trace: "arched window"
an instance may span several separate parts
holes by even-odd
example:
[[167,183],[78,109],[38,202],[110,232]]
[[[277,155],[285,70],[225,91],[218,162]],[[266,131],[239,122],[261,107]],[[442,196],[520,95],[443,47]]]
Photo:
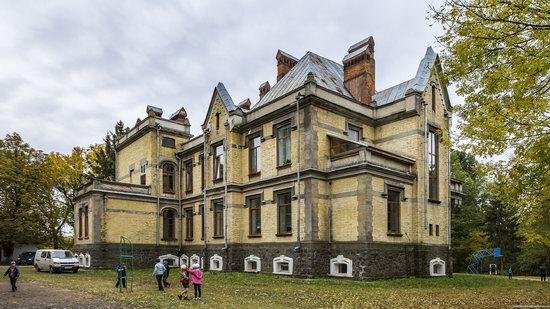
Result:
[[162,212],[163,220],[163,240],[174,240],[175,238],[175,216],[176,218],[175,211],[172,209],[167,209]]
[[166,163],[164,164],[163,165],[163,192],[166,193],[174,193],[175,191],[175,182],[174,180],[175,168],[174,164],[170,163]]

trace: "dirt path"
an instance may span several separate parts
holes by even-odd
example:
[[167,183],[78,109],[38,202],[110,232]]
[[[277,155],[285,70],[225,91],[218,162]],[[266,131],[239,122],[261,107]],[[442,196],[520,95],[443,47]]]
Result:
[[11,292],[11,287],[8,280],[2,280],[0,283],[0,308],[123,308],[118,305],[110,303],[106,303],[104,300],[89,294],[81,292],[79,293],[65,289],[50,287],[37,282],[24,282],[18,283],[18,292]]

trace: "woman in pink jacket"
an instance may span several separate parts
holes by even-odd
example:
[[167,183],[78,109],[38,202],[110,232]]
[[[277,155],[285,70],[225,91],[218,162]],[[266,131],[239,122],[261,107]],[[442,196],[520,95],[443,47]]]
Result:
[[188,271],[191,275],[191,280],[193,284],[195,293],[195,299],[200,301],[201,297],[201,289],[203,282],[202,278],[203,274],[200,268],[199,264],[194,264]]

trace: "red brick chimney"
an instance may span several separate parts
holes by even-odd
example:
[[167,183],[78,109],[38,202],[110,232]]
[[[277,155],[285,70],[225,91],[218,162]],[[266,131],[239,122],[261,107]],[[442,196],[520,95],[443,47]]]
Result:
[[271,87],[268,81],[266,81],[260,85],[259,89],[260,101],[266,93],[271,89]]
[[277,65],[277,82],[285,76],[296,64],[299,60],[291,55],[280,50],[279,49],[276,55]]
[[371,36],[349,47],[348,54],[342,60],[344,68],[344,85],[356,100],[368,105],[372,104],[372,97],[375,92],[375,77],[374,40]]

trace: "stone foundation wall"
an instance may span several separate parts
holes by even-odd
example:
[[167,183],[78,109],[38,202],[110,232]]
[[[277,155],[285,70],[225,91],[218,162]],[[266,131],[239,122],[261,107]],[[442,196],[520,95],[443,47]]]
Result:
[[[210,270],[210,257],[216,254],[223,258],[223,271],[244,271],[244,259],[252,254],[261,259],[261,273],[273,273],[273,259],[282,255],[293,258],[293,275],[298,276],[312,277],[327,276],[330,272],[330,260],[340,254],[353,261],[352,278],[365,279],[378,279],[414,276],[421,277],[430,275],[429,264],[432,259],[439,258],[446,262],[446,273],[450,276],[450,255],[447,246],[371,243],[303,243],[299,250],[295,250],[295,243],[270,243],[266,244],[230,244],[227,249],[223,249],[223,245],[208,245],[206,252],[203,245],[197,246],[184,246],[180,253],[177,246],[134,245],[135,267],[151,267],[158,256],[166,254],[173,254],[179,256],[184,254],[190,257],[195,254],[203,258],[204,269]],[[114,267],[119,261],[119,244],[100,244],[75,246],[74,252],[90,253],[92,267]]]

